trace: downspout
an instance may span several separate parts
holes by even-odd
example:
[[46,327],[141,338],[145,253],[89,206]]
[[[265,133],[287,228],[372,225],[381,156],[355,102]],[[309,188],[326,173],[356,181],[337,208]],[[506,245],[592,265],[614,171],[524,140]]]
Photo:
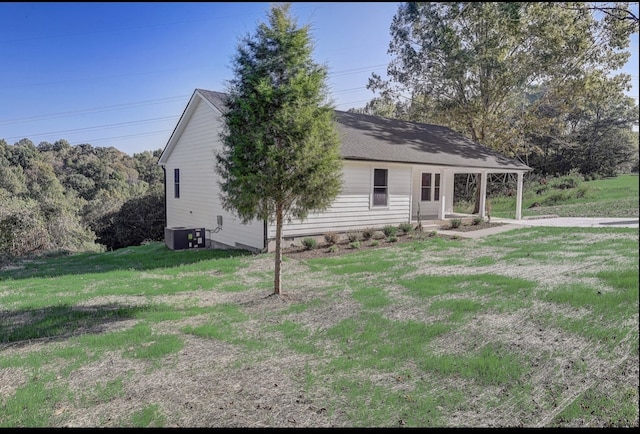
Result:
[[264,220],[263,221],[263,244],[264,246],[263,251],[264,253],[268,252],[268,224],[266,219]]
[[167,227],[168,220],[167,219],[167,193],[166,172],[166,168],[163,164],[162,166],[164,182],[164,211],[165,227]]

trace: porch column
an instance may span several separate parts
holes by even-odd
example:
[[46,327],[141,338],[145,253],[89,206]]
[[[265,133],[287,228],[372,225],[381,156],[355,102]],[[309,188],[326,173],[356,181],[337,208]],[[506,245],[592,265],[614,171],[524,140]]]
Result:
[[438,209],[438,220],[445,220],[445,214],[446,206],[445,202],[446,194],[446,180],[445,175],[447,171],[443,170],[440,173],[440,178],[439,199],[440,205]]
[[415,167],[412,167],[409,172],[409,182],[410,186],[409,191],[409,209],[408,222],[411,223],[415,220],[413,218],[414,212],[413,204],[414,202],[414,180],[415,174],[417,170]]
[[487,172],[480,172],[480,193],[479,216],[483,219],[486,215],[486,209],[485,211],[486,201],[487,176]]
[[517,176],[517,186],[516,209],[516,220],[521,220],[522,218],[522,207],[523,185],[523,172],[518,172]]

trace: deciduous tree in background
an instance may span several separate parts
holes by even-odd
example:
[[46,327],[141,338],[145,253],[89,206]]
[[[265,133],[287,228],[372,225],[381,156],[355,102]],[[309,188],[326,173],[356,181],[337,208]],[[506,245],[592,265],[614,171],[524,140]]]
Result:
[[[524,108],[535,110],[538,106],[522,100],[532,86],[542,86],[548,90],[547,94],[568,97],[585,88],[593,73],[606,76],[622,67],[631,54],[623,50],[629,46],[630,35],[638,30],[632,22],[616,19],[609,14],[597,21],[585,4],[573,3],[522,2],[518,3],[494,2],[410,2],[401,5],[391,24],[391,40],[388,52],[394,57],[387,69],[388,81],[373,73],[368,87],[394,97],[415,102],[414,117],[425,116],[465,133],[474,140],[512,156],[517,153],[518,140],[514,140],[513,117]],[[627,76],[625,80],[610,80],[611,92],[623,92],[631,79]]]
[[[392,37],[388,52],[393,58],[387,69],[388,81],[373,73],[367,88],[381,93],[381,101],[368,104],[369,109],[394,107],[397,117],[446,125],[489,147],[514,157],[522,156],[528,133],[549,127],[540,122],[565,120],[565,115],[575,110],[573,98],[585,94],[594,74],[600,78],[609,77],[607,85],[610,92],[622,95],[629,84],[630,76],[610,77],[628,60],[630,35],[637,32],[637,20],[629,19],[628,4],[620,3],[599,18],[595,14],[602,11],[587,3],[515,2],[408,2],[400,5],[390,27]],[[551,106],[560,111],[552,117],[539,117],[540,107]],[[532,97],[532,87],[545,90]]]
[[0,264],[20,256],[41,254],[53,251],[98,251],[134,245],[146,240],[162,240],[164,227],[164,198],[162,169],[156,164],[155,158],[163,150],[149,151],[131,157],[113,147],[105,148],[83,144],[72,147],[64,138],[54,143],[41,142],[37,147],[27,138],[10,145],[0,138]]
[[255,34],[243,37],[233,62],[235,77],[229,81],[227,110],[224,114],[225,129],[222,134],[223,148],[217,155],[216,169],[221,176],[221,199],[225,209],[234,211],[245,223],[257,218],[276,223],[274,286],[274,294],[281,294],[282,230],[285,219],[305,219],[310,212],[327,209],[341,189],[341,160],[338,135],[335,129],[334,111],[327,97],[327,67],[314,62],[312,58],[312,44],[308,25],[299,27],[289,13],[290,4],[272,6],[269,15],[269,24],[260,23]]

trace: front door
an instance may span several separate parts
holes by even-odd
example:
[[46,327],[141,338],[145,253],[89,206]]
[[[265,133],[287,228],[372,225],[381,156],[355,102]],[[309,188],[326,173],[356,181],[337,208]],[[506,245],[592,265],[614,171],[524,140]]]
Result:
[[440,198],[441,178],[440,173],[430,172],[422,172],[420,178],[420,211],[421,215],[438,215],[438,207]]

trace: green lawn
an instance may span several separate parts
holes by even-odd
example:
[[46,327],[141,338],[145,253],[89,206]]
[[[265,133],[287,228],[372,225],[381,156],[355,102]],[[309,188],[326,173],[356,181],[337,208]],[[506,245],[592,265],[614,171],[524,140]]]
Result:
[[[522,216],[548,215],[552,214],[562,217],[639,217],[639,179],[637,174],[626,174],[612,178],[590,181],[582,181],[576,188],[564,189],[548,188],[544,189],[538,184],[526,185],[523,193],[522,210]],[[514,218],[516,199],[514,195],[510,197],[490,197],[491,205],[491,215],[497,217]],[[456,205],[456,211],[468,213],[473,209],[473,204],[461,203]]]
[[[159,242],[100,254],[85,254],[39,259],[0,271],[0,426],[5,427],[346,427],[535,427],[638,427],[638,230],[619,228],[525,228],[477,240],[430,237],[375,250],[358,251],[337,257],[284,261],[284,297],[271,297],[273,256],[209,250],[172,252]],[[606,181],[598,181],[604,192],[617,190]]]

